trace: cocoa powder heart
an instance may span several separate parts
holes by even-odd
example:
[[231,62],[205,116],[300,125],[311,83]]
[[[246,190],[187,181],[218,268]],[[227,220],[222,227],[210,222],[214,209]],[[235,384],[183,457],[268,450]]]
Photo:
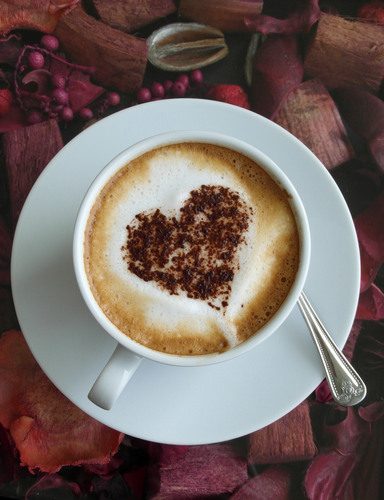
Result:
[[238,266],[236,254],[240,245],[245,242],[245,236],[253,211],[237,192],[222,186],[203,185],[197,190],[192,191],[177,215],[166,216],[159,209],[138,214],[127,228],[127,242],[121,249],[129,270],[145,281],[153,281],[172,295],[184,291],[189,298],[205,300],[212,307],[218,309],[227,307],[235,271]]

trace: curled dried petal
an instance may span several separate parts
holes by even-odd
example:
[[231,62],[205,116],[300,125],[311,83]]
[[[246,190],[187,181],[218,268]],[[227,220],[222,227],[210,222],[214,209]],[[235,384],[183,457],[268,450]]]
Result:
[[256,52],[253,63],[251,90],[251,109],[256,112],[270,119],[273,119],[285,100],[289,93],[301,83],[303,76],[303,61],[299,49],[297,37],[282,35],[274,35],[269,37],[261,45]]
[[319,19],[321,12],[318,4],[318,0],[307,0],[296,9],[285,19],[278,19],[267,15],[261,14],[255,16],[251,18],[246,18],[245,23],[249,30],[260,32],[264,35],[276,34],[293,35],[299,35],[303,33],[308,33],[313,24]]
[[62,395],[44,374],[33,357],[20,331],[11,330],[4,333],[0,340],[0,423],[8,429],[20,454],[21,463],[33,470],[38,469],[44,472],[55,472],[65,465],[77,465],[89,463],[108,463],[111,457],[116,451],[124,436],[89,417]]
[[354,221],[359,243],[361,263],[361,291],[367,290],[376,277],[377,273],[384,261],[384,233],[382,229],[382,222],[384,219],[384,191],[383,191],[366,210],[355,218]]

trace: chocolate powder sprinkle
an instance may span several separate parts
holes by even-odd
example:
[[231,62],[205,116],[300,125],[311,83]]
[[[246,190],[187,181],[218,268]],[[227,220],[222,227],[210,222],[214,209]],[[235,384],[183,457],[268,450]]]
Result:
[[238,193],[228,188],[220,186],[203,185],[197,190],[192,191],[181,209],[179,218],[166,216],[158,209],[152,212],[138,214],[127,228],[127,243],[122,247],[123,257],[130,271],[145,281],[153,281],[173,295],[178,295],[182,290],[189,298],[205,300],[212,308],[219,309],[212,301],[219,298],[222,309],[227,307],[236,266],[235,257],[237,249],[246,240],[244,235],[248,228],[252,210],[241,198]]

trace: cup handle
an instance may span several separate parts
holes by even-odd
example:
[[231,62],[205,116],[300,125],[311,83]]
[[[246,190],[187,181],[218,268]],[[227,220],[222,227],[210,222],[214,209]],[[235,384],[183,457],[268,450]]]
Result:
[[88,395],[88,399],[101,408],[106,410],[110,410],[124,389],[126,385],[133,375],[143,359],[122,346],[118,344],[112,355],[93,385]]

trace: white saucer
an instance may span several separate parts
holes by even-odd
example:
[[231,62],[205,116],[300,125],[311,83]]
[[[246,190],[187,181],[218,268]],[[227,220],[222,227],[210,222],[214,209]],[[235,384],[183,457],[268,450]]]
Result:
[[126,147],[151,135],[172,130],[201,129],[232,135],[255,145],[273,159],[295,184],[307,211],[312,237],[312,258],[306,289],[308,296],[339,346],[343,346],[351,329],[357,305],[360,277],[358,243],[349,210],[337,186],[325,168],[309,150],[282,128],[250,111],[217,102],[194,99],[176,99],[139,105],[111,115],[85,130],[62,149],[39,177],[24,206],[15,235],[12,259],[12,287],[17,314],[25,337],[39,364],[56,386],[79,407],[94,418],[124,433],[147,440],[173,444],[203,444],[233,439],[264,427],[287,413],[307,397],[325,377],[312,340],[297,307],[278,331],[250,352],[236,359],[209,367],[180,368],[144,361],[111,411],[100,410],[87,399],[87,393],[115,347],[115,341],[103,332],[86,308],[76,284],[72,263],[72,235],[77,212],[88,185],[108,161]]

